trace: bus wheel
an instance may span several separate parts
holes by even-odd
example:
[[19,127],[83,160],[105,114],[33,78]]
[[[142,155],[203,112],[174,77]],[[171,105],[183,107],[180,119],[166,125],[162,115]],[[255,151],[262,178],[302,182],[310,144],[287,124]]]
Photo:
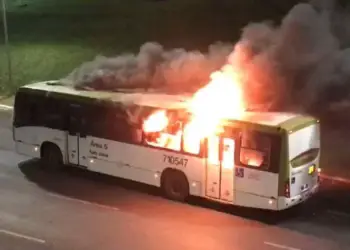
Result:
[[177,170],[174,170],[168,169],[163,172],[161,180],[161,187],[166,197],[172,200],[184,202],[189,195],[189,186],[188,181],[185,175],[181,172]]
[[62,154],[59,148],[55,145],[51,143],[45,143],[42,145],[41,152],[41,167],[43,167],[45,169],[56,170],[60,169],[63,165],[63,159]]

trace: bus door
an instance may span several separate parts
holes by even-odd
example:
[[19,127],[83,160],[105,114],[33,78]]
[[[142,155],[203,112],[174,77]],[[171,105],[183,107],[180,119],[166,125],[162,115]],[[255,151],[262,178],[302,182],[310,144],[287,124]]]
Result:
[[82,106],[73,104],[69,106],[68,139],[67,151],[68,155],[68,161],[70,164],[83,166],[87,166],[86,150],[87,148],[86,143],[87,143],[86,139],[85,126],[83,116],[83,111]]
[[234,161],[235,143],[234,139],[230,138],[220,137],[215,135],[207,138],[206,181],[206,196],[211,198],[218,199],[229,202],[232,202],[234,198],[233,193],[234,195]]

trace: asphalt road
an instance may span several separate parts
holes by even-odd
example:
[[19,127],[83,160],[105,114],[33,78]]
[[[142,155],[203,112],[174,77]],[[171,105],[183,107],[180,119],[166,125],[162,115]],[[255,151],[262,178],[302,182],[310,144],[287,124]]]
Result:
[[37,162],[18,155],[14,152],[10,127],[6,116],[0,115],[0,250],[24,249],[29,250],[66,249],[141,250],[177,250],[181,249],[202,250],[236,250],[271,250],[276,249],[297,250],[350,249],[350,188],[336,183],[325,182],[320,193],[304,205],[280,214],[264,212],[254,210],[223,206],[198,199],[192,199],[189,204],[182,204],[163,199],[157,190],[149,187],[76,169],[67,169],[62,172],[49,172],[38,169]]

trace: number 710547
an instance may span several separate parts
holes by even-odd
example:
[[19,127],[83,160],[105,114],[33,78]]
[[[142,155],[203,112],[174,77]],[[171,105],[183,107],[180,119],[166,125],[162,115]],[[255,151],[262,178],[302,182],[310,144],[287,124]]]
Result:
[[188,159],[180,157],[177,157],[169,155],[163,155],[163,162],[165,162],[172,165],[181,166],[186,167],[188,162]]

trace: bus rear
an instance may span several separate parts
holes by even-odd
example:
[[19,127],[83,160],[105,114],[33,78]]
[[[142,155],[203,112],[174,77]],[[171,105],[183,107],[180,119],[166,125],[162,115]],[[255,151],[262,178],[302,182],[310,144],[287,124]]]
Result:
[[287,141],[288,145],[287,146],[288,152],[287,156],[288,162],[288,168],[287,172],[289,176],[285,184],[285,195],[287,199],[283,203],[281,208],[285,207],[286,208],[302,202],[306,200],[316,192],[317,192],[319,186],[320,156],[320,125],[317,120],[309,120],[307,124],[301,125],[300,128],[288,131]]

